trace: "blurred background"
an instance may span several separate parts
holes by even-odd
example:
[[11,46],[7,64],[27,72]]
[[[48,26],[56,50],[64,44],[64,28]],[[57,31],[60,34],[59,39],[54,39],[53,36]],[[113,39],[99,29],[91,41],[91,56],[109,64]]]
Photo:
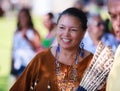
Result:
[[[61,12],[65,9],[69,7],[75,7],[79,9],[83,9],[86,13],[86,14],[91,13],[96,14],[94,13],[99,13],[102,18],[103,21],[109,21],[109,16],[108,16],[106,4],[107,0],[0,0],[0,91],[8,91],[8,90],[10,86],[10,81],[9,83],[10,78],[11,66],[12,62],[11,61],[13,41],[14,32],[16,31],[17,23],[17,17],[19,12],[23,7],[27,7],[30,11],[31,17],[32,15],[32,20],[34,24],[35,29],[37,30],[41,38],[41,42],[42,41],[45,39],[49,32],[45,26],[43,22],[44,17],[48,12],[52,12],[54,16],[54,17],[53,21],[56,23],[57,18],[60,13]],[[106,28],[108,32],[111,32],[112,30],[110,23],[108,22]],[[41,44],[42,45],[45,43]],[[45,48],[44,45],[43,47]]]

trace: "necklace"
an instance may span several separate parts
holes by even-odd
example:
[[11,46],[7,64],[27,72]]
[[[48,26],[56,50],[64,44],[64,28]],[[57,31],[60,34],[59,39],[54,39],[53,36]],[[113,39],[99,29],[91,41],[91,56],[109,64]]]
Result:
[[75,62],[71,65],[66,67],[68,68],[63,71],[61,70],[61,66],[59,62],[58,61],[58,56],[56,51],[56,73],[57,81],[56,81],[60,90],[61,91],[73,91],[75,88],[75,84],[77,80],[78,76],[78,72],[77,74],[78,70],[77,69],[78,59],[78,55],[76,55],[76,57]]

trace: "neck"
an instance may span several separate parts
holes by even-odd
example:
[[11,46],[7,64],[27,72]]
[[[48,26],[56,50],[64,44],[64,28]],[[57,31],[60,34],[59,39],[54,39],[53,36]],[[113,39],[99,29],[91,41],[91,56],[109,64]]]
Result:
[[29,27],[24,27],[23,26],[22,31],[26,31],[28,28]]
[[101,37],[92,36],[90,35],[93,42],[95,46],[98,45],[98,44],[101,39]]
[[60,53],[58,54],[59,58],[58,60],[62,63],[66,64],[67,65],[72,65],[76,58],[78,50],[78,48],[77,48],[73,50],[66,50],[62,48],[60,48]]
[[66,50],[62,48],[60,50],[60,53],[66,56],[71,56],[75,54],[76,54],[76,53],[78,49],[77,47],[75,50]]

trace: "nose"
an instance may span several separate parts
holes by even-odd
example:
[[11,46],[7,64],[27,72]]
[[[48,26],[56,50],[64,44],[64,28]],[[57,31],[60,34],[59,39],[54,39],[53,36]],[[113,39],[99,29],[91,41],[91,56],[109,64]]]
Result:
[[66,28],[65,33],[66,36],[69,36],[70,34],[70,29],[68,28]]

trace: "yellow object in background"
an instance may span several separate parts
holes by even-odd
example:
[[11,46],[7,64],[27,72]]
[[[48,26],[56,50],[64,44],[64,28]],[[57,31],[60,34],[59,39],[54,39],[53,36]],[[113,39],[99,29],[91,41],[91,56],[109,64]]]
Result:
[[113,66],[108,77],[107,84],[107,86],[106,91],[120,91],[120,45],[119,45],[116,51],[114,61]]

